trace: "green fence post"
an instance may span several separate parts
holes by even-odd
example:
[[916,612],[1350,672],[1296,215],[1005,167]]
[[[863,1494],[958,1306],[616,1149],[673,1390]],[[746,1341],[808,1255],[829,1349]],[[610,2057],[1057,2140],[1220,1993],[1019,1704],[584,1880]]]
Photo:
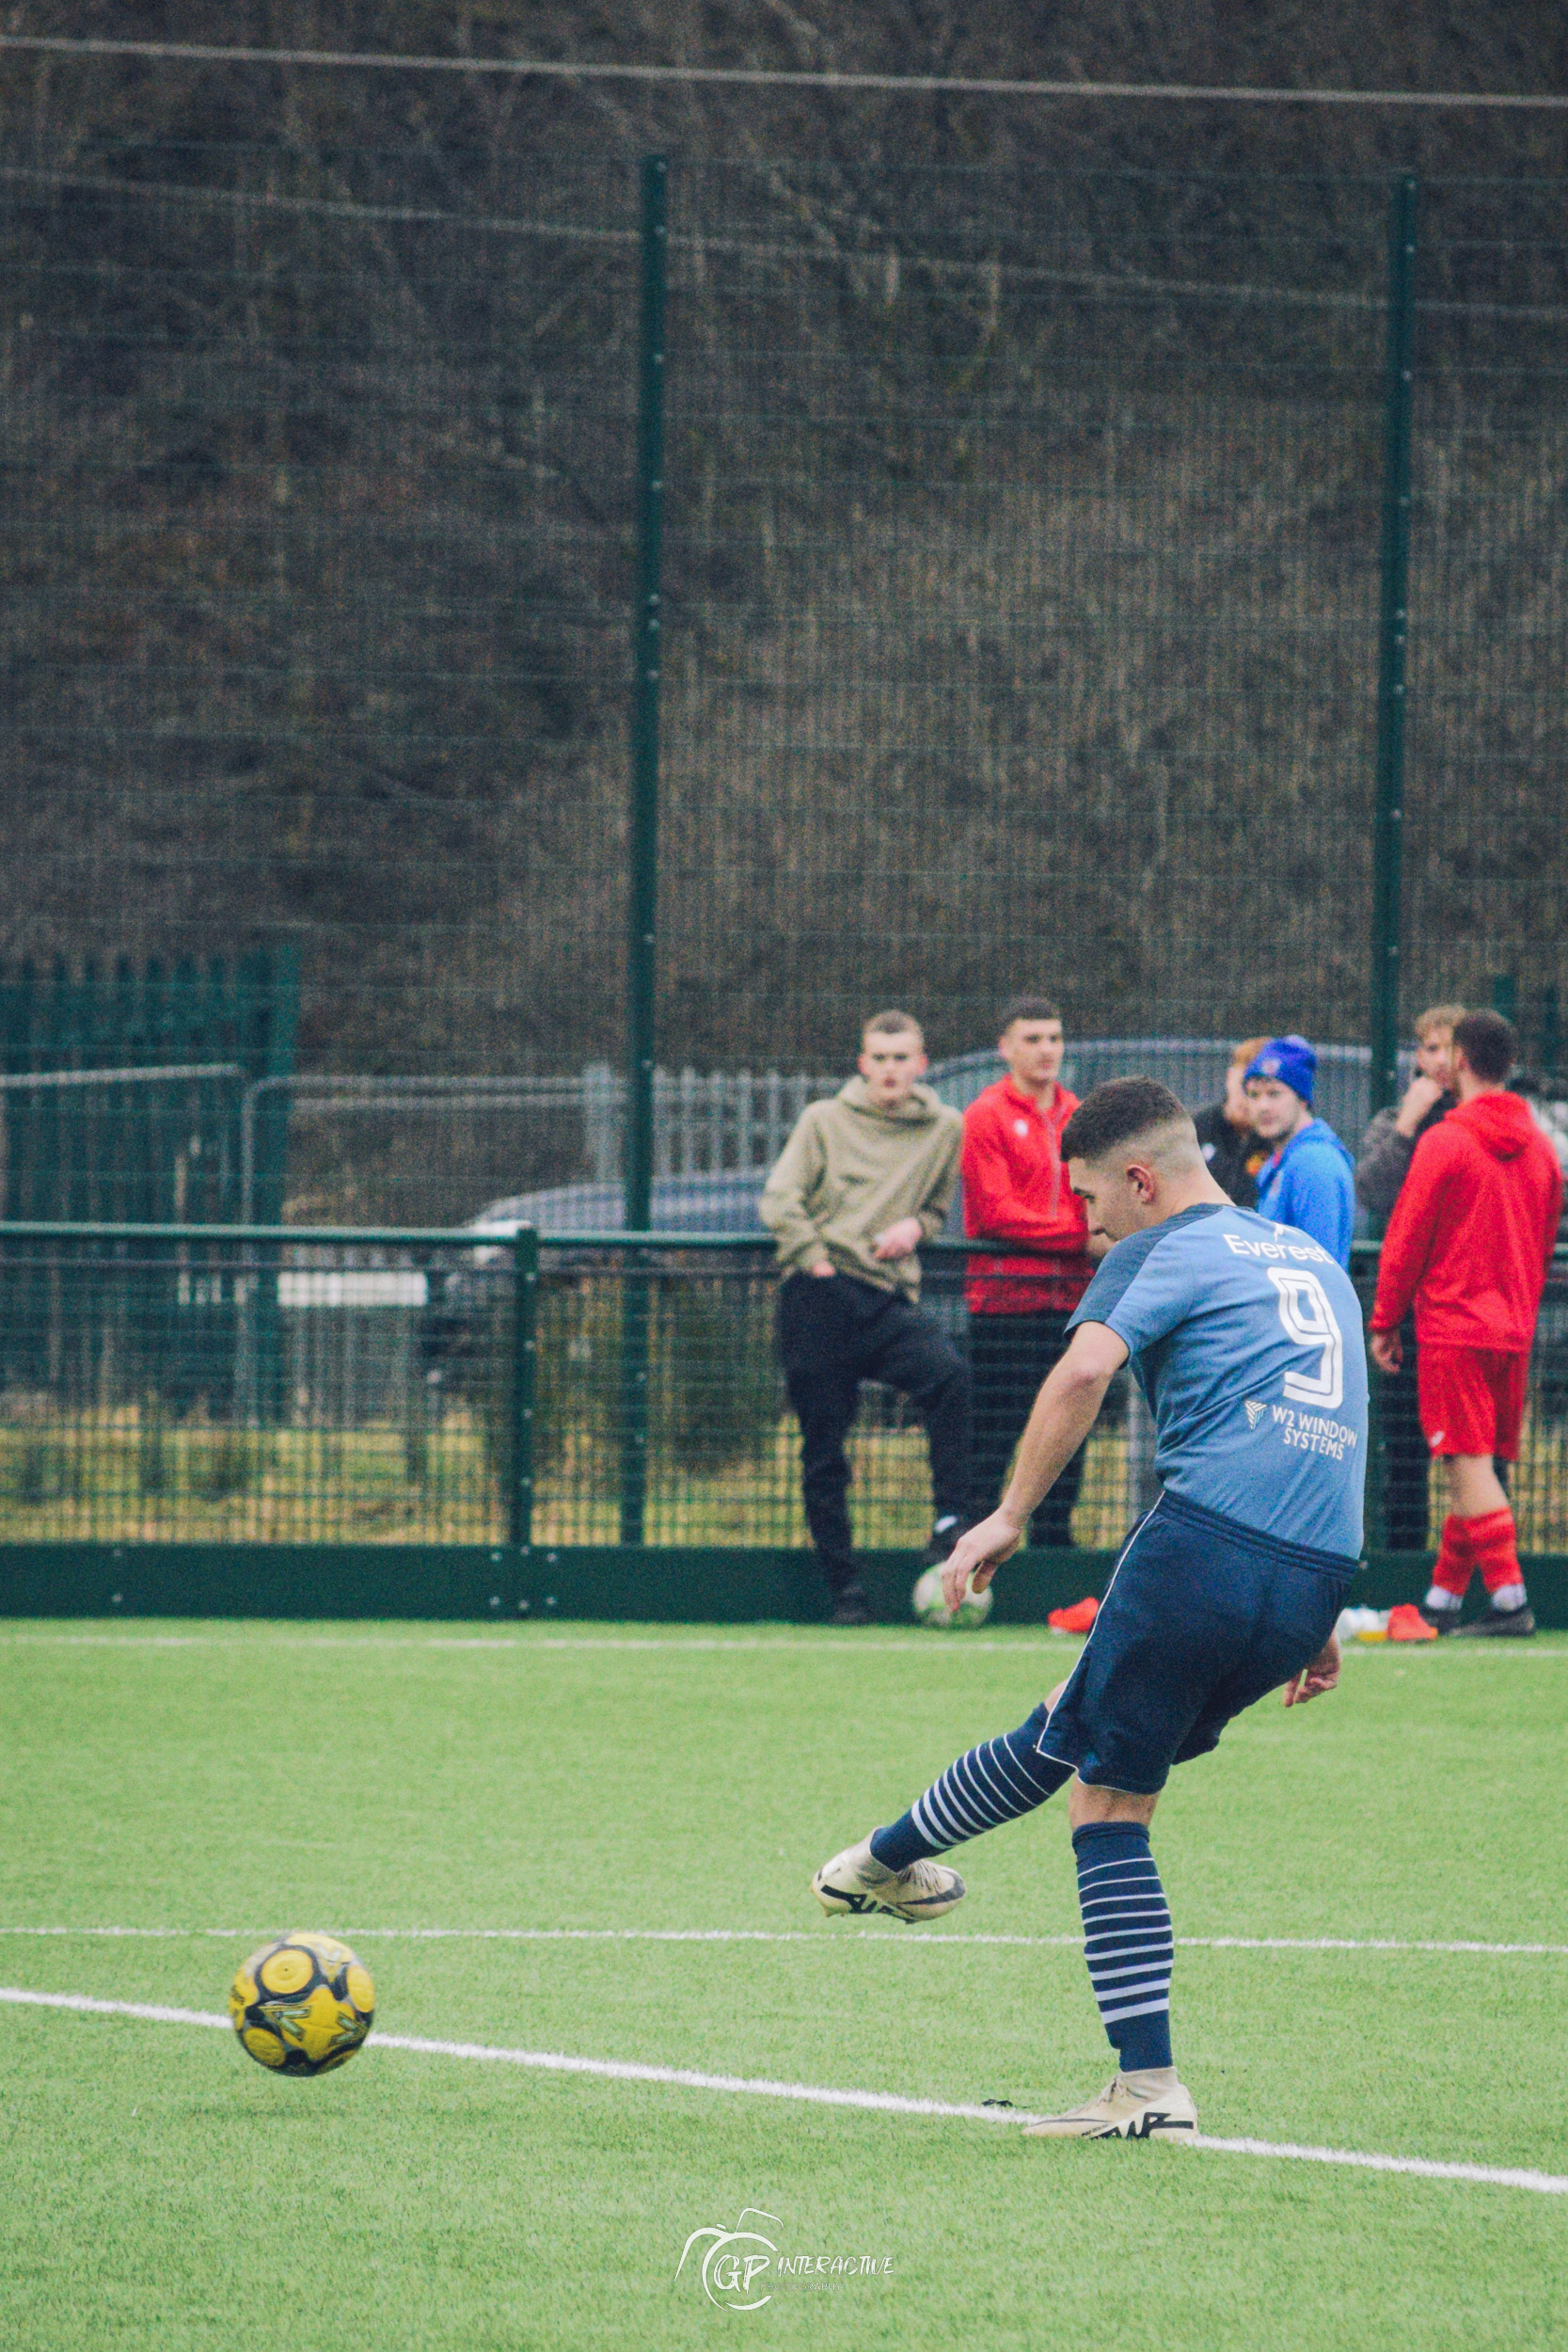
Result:
[[649,1223],[654,1148],[653,1096],[656,1024],[659,691],[662,660],[661,574],[668,165],[663,157],[645,157],[641,173],[641,296],[638,461],[638,579],[635,614],[628,881],[626,1119],[625,1173],[625,1221],[628,1231],[645,1230]]
[[1559,991],[1555,986],[1549,985],[1542,990],[1537,1058],[1540,1069],[1548,1075],[1556,1075],[1560,1057],[1560,1023]]
[[[1365,1487],[1365,1549],[1371,1553],[1386,1549],[1389,1473],[1386,1427],[1383,1412],[1382,1375],[1372,1361],[1369,1343],[1366,1350],[1369,1406],[1368,1431],[1368,1471]],[[1353,1256],[1353,1276],[1359,1269],[1362,1279],[1357,1285],[1365,1324],[1370,1324],[1376,1285],[1378,1258],[1375,1252],[1358,1268]]]
[[[247,1078],[289,1079],[294,1074],[300,983],[298,946],[291,939],[256,952],[240,966],[234,975],[237,1057],[245,1063]],[[291,1089],[280,1084],[257,1104],[252,1181],[252,1221],[262,1225],[281,1223],[286,1194]]]
[[1411,481],[1415,286],[1418,181],[1406,175],[1393,184],[1388,229],[1386,377],[1385,425],[1370,1010],[1370,1106],[1373,1111],[1397,1102],[1401,1008],[1400,954]]
[[[635,611],[628,890],[626,1102],[623,1217],[627,1232],[645,1231],[650,1225],[654,1154],[654,1077],[656,1044],[659,692],[663,643],[661,588],[668,164],[662,156],[648,156],[641,168],[641,282],[638,462],[638,580]],[[621,1352],[621,1542],[635,1546],[643,1542],[647,1468],[647,1384],[650,1297],[648,1280],[629,1261],[623,1286]]]
[[[254,956],[239,983],[242,992],[237,1005],[241,1055],[254,1077],[285,1078],[293,1075],[298,1015],[299,976],[297,945],[287,940]],[[249,1295],[257,1415],[261,1426],[275,1426],[286,1418],[285,1376],[277,1279],[282,1254],[276,1245],[263,1245],[249,1264]],[[251,1214],[258,1225],[281,1224],[285,1200],[291,1089],[280,1086],[257,1102],[255,1172]]]
[[534,1227],[519,1227],[514,1240],[514,1290],[510,1386],[510,1420],[509,1543],[525,1554],[531,1545],[534,1481],[534,1427],[536,1387],[539,1240]]

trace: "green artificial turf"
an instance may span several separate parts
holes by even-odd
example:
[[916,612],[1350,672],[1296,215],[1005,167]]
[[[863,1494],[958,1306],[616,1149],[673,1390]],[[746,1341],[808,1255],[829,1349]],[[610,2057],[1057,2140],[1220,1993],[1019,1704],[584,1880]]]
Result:
[[[822,1921],[805,1888],[816,1862],[903,1806],[960,1748],[1020,1722],[1075,1653],[1034,1631],[958,1636],[572,1628],[475,1636],[415,1627],[30,1626],[2,1632],[0,1983],[216,2011],[251,1942],[291,1924],[347,1932],[376,1977],[382,2031],[958,2101],[1076,2102],[1112,2069],[1072,1945],[962,1942],[964,1936],[1073,1937],[1079,1922],[1061,1804],[968,1850],[963,1910],[930,1931]],[[1563,2338],[1568,2198],[1170,2147],[1026,2144],[1015,2128],[556,2074],[375,2047],[323,2080],[278,2081],[249,2061],[226,2031],[0,2006],[0,2335],[7,2346],[441,2347],[767,2345],[1300,2347],[1537,2345]],[[1339,1694],[1297,1714],[1265,1704],[1171,1784],[1154,1835],[1180,1935],[1568,1943],[1561,1883],[1568,1642],[1373,1650],[1351,1659]],[[1560,1954],[1183,1949],[1177,1955],[1177,2053],[1206,2133],[1568,2173],[1563,2083],[1568,1959]],[[782,2254],[870,2257],[886,2274],[778,2279],[760,2311],[714,2309],[682,2245],[752,2206]],[[420,1939],[415,1928],[722,1928],[795,1934],[797,1941]],[[180,1929],[159,1939],[14,1932],[106,1926]]]

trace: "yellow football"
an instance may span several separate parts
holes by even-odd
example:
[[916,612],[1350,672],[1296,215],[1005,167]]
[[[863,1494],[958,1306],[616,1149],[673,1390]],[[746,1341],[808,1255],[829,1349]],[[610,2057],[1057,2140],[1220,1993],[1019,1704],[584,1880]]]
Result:
[[234,1976],[229,2001],[230,2014],[240,2042],[250,2056],[272,2072],[293,2075],[315,2075],[341,2065],[361,2046],[373,2023],[374,1987],[368,1972],[344,1943],[322,1932],[293,1931],[253,1953]]

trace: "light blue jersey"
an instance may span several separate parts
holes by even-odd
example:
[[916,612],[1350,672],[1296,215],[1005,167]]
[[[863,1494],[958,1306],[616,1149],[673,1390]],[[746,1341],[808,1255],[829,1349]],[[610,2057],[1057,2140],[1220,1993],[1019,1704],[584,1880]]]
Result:
[[1307,1232],[1225,1204],[1190,1208],[1117,1244],[1105,1257],[1069,1323],[1101,1322],[1124,1341],[1157,1426],[1156,1470],[1169,1492],[1284,1541],[1354,1560],[1362,1544],[1368,1389],[1361,1311],[1349,1276]]

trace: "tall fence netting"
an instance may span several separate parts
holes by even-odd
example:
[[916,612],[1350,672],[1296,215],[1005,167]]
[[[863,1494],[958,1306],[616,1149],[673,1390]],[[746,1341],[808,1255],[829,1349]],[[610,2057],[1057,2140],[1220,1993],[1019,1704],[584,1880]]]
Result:
[[[1082,1036],[1225,1038],[1290,1025],[1334,1042],[1367,1041],[1388,193],[1378,182],[834,167],[787,161],[674,167],[670,198],[659,1057],[672,1071],[832,1070],[868,1007],[908,998],[946,1057],[988,1042],[996,998],[1022,981],[1052,987]],[[117,143],[11,155],[0,189],[9,518],[0,553],[8,667],[8,948],[23,958],[190,960],[283,940],[300,955],[299,1066],[313,1073],[564,1075],[625,1057],[623,949],[640,254],[636,174],[613,161],[545,175],[524,154]],[[1563,855],[1556,819],[1564,214],[1557,187],[1481,183],[1426,188],[1418,210],[1406,856],[1405,1002],[1512,992],[1533,1063],[1558,1058]],[[358,1222],[420,1176],[421,1149],[365,1136],[357,1176],[304,1119],[292,1137],[292,1193]],[[584,1172],[566,1138],[515,1140],[516,1189]],[[494,1172],[455,1168],[447,1216],[477,1204]]]
[[[40,1055],[4,1037],[7,1184],[67,1215],[110,1200],[313,1224],[453,1226],[502,1202],[560,1232],[614,1224],[626,1130],[627,810],[641,246],[636,171],[610,158],[546,173],[523,153],[92,141],[11,150],[0,177],[0,340],[9,506],[0,543],[8,1004],[81,987],[81,1040],[61,1059],[109,1074],[69,1101],[31,1091]],[[1324,1110],[1354,1145],[1371,1099],[1372,869],[1389,289],[1387,185],[1377,181],[860,167],[784,160],[673,167],[669,209],[655,1222],[753,1231],[756,1183],[785,1113],[847,1070],[863,1014],[899,1002],[922,1017],[950,1100],[984,1082],[999,998],[1040,987],[1063,1003],[1077,1083],[1143,1066],[1212,1101],[1232,1037],[1298,1026],[1324,1044]],[[1401,1002],[1496,1002],[1515,1015],[1536,1083],[1562,1090],[1561,564],[1566,217],[1559,186],[1475,182],[1420,191],[1415,300]],[[155,1351],[129,1352],[131,1260],[93,1281],[19,1259],[0,1439],[22,1533],[104,1527],[103,1479],[69,1433],[95,1414],[158,1494],[203,1492],[201,1527],[376,1532],[359,1505],[276,1502],[320,1488],[293,1435],[328,1430],[343,1497],[387,1481],[383,1534],[423,1539],[426,1493],[485,1541],[511,1508],[472,1365],[503,1338],[425,1298],[356,1287],[382,1260],[179,1267],[149,1247]],[[646,1527],[794,1540],[762,1257],[662,1269],[644,1290]],[[582,1542],[626,1531],[624,1270],[546,1263],[541,1295],[539,1523]],[[264,951],[299,990],[289,1048],[180,1051],[209,1076],[135,1096],[86,1009],[114,993],[193,1001],[219,962]],[[906,1533],[921,1516],[917,1433],[872,1398],[863,1482]],[[725,1467],[695,1464],[678,1425],[705,1382],[709,1327],[740,1335]],[[1084,1540],[1114,1540],[1130,1489],[1108,1454],[1084,1486]],[[1535,1392],[1547,1463],[1559,1395],[1547,1333]],[[119,1163],[144,1127],[164,1157],[139,1191]]]

